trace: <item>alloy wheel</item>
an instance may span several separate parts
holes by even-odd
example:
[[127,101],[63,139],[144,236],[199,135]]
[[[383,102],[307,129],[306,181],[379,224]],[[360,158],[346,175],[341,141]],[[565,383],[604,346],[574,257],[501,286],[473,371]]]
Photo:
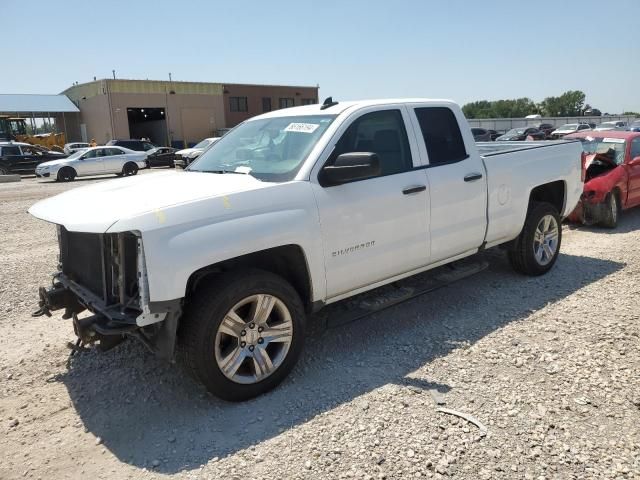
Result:
[[540,221],[537,226],[534,235],[533,250],[534,248],[534,255],[539,265],[543,266],[549,264],[553,259],[558,249],[559,227],[557,220],[553,215],[545,215]]
[[252,384],[260,382],[276,371],[287,357],[293,338],[293,323],[291,314],[285,304],[275,296],[267,294],[257,294],[244,298],[229,310],[220,324],[215,337],[215,360],[220,371],[231,381],[242,384]]

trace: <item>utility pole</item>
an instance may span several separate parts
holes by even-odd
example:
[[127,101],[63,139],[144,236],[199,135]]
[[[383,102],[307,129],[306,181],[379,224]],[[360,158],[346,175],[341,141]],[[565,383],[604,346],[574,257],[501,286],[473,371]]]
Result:
[[116,78],[115,70],[112,70],[113,78],[113,79],[117,79]]
[[169,80],[171,83],[172,79],[172,75],[170,71],[168,75],[169,75]]

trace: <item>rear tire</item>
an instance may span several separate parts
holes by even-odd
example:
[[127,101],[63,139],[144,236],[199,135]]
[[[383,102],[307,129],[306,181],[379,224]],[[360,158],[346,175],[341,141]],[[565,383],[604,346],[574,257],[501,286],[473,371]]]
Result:
[[607,196],[605,203],[605,211],[604,217],[600,223],[600,225],[606,228],[613,229],[617,227],[618,220],[620,209],[617,194],[614,192],[610,192]]
[[550,270],[557,260],[561,245],[562,231],[559,213],[550,203],[535,202],[530,204],[524,226],[520,234],[513,243],[508,252],[508,258],[513,269],[520,273],[531,276],[538,276],[544,274]]
[[10,174],[8,170],[8,169],[1,167],[0,168],[0,175],[8,175]]
[[123,167],[122,174],[124,176],[132,176],[137,174],[139,169],[138,165],[132,162],[128,162],[130,163],[126,163]]
[[74,180],[77,175],[75,170],[71,167],[64,167],[58,172],[57,176],[57,180],[59,181],[66,182],[70,182]]
[[272,273],[259,270],[248,270],[222,274],[196,290],[186,307],[178,336],[178,347],[185,365],[192,375],[203,383],[210,393],[227,401],[243,401],[264,393],[276,387],[292,370],[303,348],[305,320],[304,308],[296,290],[282,278]]

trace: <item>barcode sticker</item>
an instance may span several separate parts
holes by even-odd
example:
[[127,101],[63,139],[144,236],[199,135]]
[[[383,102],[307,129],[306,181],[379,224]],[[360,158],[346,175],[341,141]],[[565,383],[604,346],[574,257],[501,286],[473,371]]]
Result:
[[312,133],[319,127],[319,124],[301,123],[291,123],[283,130],[289,132]]

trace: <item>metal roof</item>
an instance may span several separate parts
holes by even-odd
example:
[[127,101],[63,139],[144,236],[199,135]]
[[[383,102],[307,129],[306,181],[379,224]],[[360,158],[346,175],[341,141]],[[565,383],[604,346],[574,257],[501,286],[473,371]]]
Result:
[[48,113],[71,112],[79,112],[79,110],[70,100],[66,95],[48,95],[26,94],[0,94],[0,112],[18,113],[37,112]]

